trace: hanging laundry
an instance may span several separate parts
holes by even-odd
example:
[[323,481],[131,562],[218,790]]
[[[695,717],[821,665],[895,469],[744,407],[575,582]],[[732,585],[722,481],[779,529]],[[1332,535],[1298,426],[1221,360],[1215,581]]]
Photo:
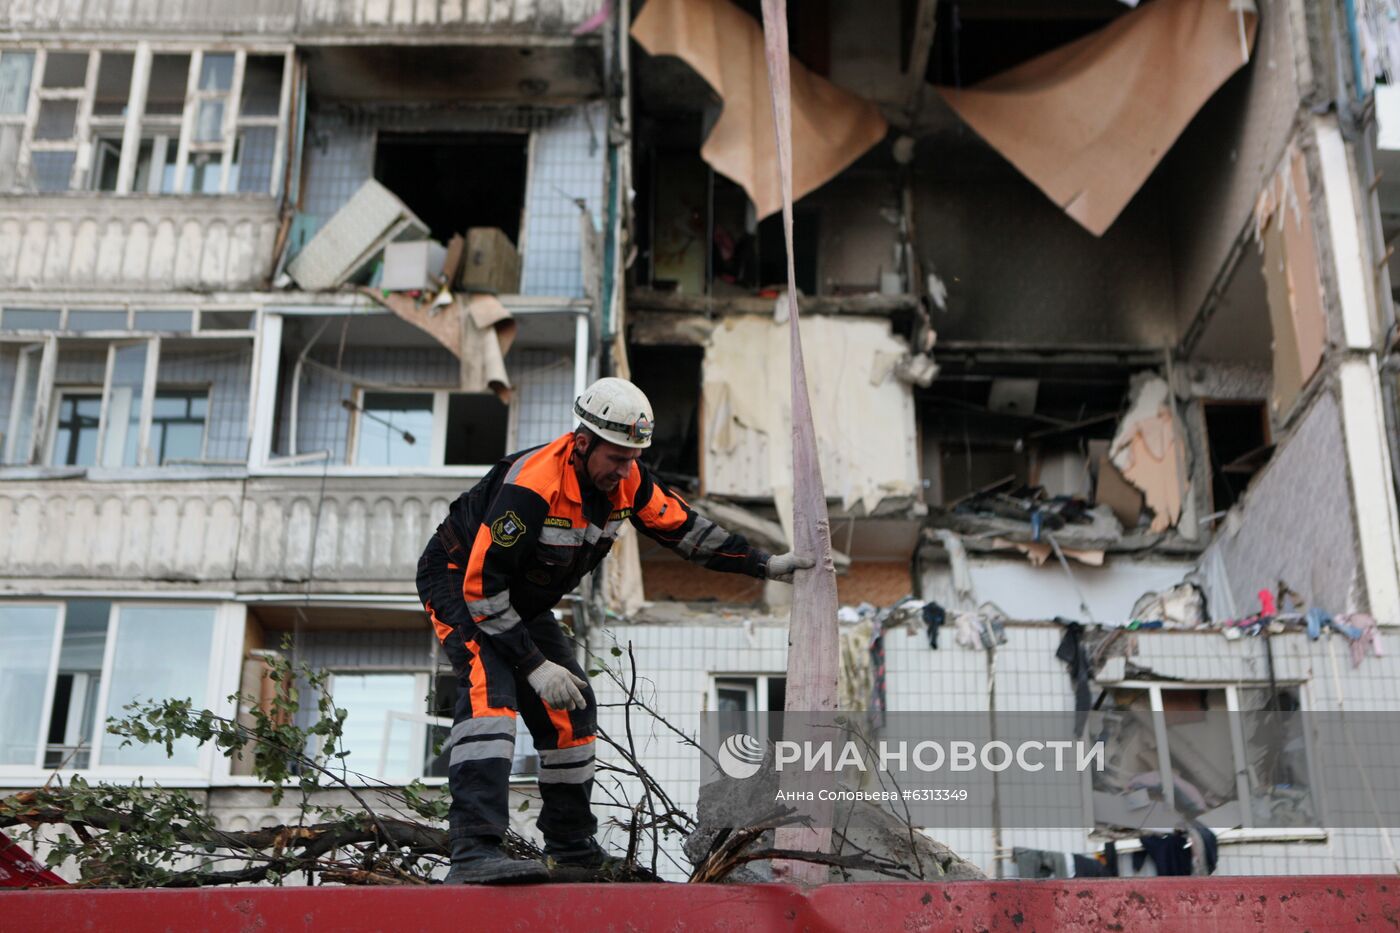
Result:
[[1089,682],[1090,674],[1090,664],[1083,644],[1084,626],[1077,622],[1056,618],[1056,622],[1063,625],[1065,629],[1064,634],[1055,654],[1056,658],[1068,664],[1068,671],[1074,691],[1075,705],[1074,735],[1078,736],[1083,732],[1091,702]]
[[1373,617],[1365,613],[1355,613],[1338,617],[1333,623],[1351,639],[1350,652],[1353,668],[1358,667],[1368,654],[1383,658],[1384,652],[1379,629]]
[[944,624],[946,620],[946,613],[942,606],[935,602],[926,603],[921,612],[926,631],[929,647],[934,650],[938,650],[938,636],[939,630]]
[[[1145,835],[1139,838],[1143,848],[1132,857],[1134,871],[1140,871],[1148,858],[1152,859],[1158,876],[1188,876],[1192,874],[1192,855],[1189,836],[1180,830],[1169,835]],[[1202,841],[1206,874],[1213,874],[1217,864],[1218,854],[1218,841],[1213,832],[1198,822],[1192,822],[1192,827]]]
[[1011,855],[1017,867],[1018,877],[1024,879],[1066,878],[1070,877],[1073,863],[1069,857],[1070,853],[1061,851],[1014,847]]

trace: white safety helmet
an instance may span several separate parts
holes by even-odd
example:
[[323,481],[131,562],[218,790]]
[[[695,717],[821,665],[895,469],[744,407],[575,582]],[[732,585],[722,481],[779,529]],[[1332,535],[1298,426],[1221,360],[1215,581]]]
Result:
[[652,406],[643,392],[631,382],[617,377],[604,377],[594,382],[575,401],[574,414],[592,431],[607,442],[630,448],[646,448],[650,445],[654,427]]

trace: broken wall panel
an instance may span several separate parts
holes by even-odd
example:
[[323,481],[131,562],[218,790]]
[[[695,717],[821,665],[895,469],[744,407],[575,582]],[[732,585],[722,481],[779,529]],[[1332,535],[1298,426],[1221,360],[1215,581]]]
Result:
[[[1012,620],[1048,620],[1060,617],[1085,621],[1080,606],[1080,592],[1097,622],[1127,622],[1134,604],[1145,593],[1163,590],[1180,583],[1194,566],[1188,561],[1142,561],[1110,557],[1102,568],[1071,563],[1073,582],[1053,558],[1039,567],[1023,559],[971,556],[967,562],[975,602],[991,601]],[[950,608],[958,606],[949,564],[924,562],[922,580],[924,597]]]
[[1202,558],[1210,610],[1214,618],[1231,602],[1240,615],[1257,610],[1257,590],[1275,588],[1281,580],[1311,604],[1333,613],[1357,608],[1355,593],[1359,591],[1356,523],[1346,483],[1338,481],[1348,473],[1338,405],[1331,393],[1321,394],[1256,478],[1244,498],[1227,519]]
[[1302,101],[1311,93],[1307,43],[1298,39],[1305,25],[1297,20],[1304,6],[1289,0],[1256,0],[1260,15],[1252,64],[1229,81],[1190,124],[1164,164],[1170,195],[1165,203],[1173,260],[1173,288],[1183,334],[1206,301],[1237,241],[1249,225],[1258,193],[1278,165],[1293,130]]
[[[676,55],[702,76],[724,105],[701,150],[702,157],[717,171],[742,186],[753,202],[759,219],[779,211],[781,203],[771,103],[762,29],[754,18],[727,0],[648,0],[632,26],[632,36],[652,55]],[[835,86],[792,60],[791,77],[793,196],[797,200],[824,184],[885,137],[887,126],[877,106]]]
[[1290,151],[1272,182],[1261,192],[1255,214],[1273,336],[1273,401],[1276,414],[1284,415],[1319,368],[1326,345],[1326,319],[1306,162],[1303,152],[1295,148]]
[[1218,0],[1159,0],[1117,18],[1104,28],[967,89],[939,89],[945,100],[964,120],[1082,226],[1099,236],[1112,224],[1198,110],[1230,75],[1246,63],[1258,18],[1250,13],[1239,14]]
[[[912,389],[880,366],[907,353],[906,343],[892,334],[888,322],[812,316],[801,321],[823,476],[828,497],[838,498],[849,508],[875,509],[884,498],[911,499],[921,491],[915,445],[914,408]],[[703,371],[702,482],[706,494],[752,499],[782,499],[782,477],[791,475],[789,414],[784,401],[789,374],[786,325],[761,316],[730,316],[716,326],[707,347]]]

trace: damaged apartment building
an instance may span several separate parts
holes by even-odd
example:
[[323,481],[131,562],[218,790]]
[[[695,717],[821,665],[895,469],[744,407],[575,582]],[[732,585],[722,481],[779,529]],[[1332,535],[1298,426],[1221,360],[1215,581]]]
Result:
[[[208,749],[112,748],[100,725],[137,694],[175,696],[236,716],[232,693],[256,694],[270,651],[329,670],[352,768],[375,780],[443,782],[454,681],[413,592],[415,560],[450,502],[502,456],[570,430],[572,398],[598,374],[628,375],[650,395],[658,418],[649,464],[699,510],[768,549],[786,550],[792,522],[785,287],[796,288],[838,576],[844,708],[895,712],[1122,711],[1383,710],[1400,708],[1400,680],[1381,644],[1399,621],[1393,241],[1400,229],[1400,48],[1393,3],[1283,0],[925,0],[792,3],[796,282],[788,279],[757,2],[722,0],[267,0],[48,4],[16,0],[0,18],[0,788],[28,788],[60,773],[198,787],[232,829],[282,820],[248,772]],[[594,580],[561,607],[596,667],[634,662],[645,700],[679,730],[695,731],[702,711],[783,709],[788,631],[785,587],[706,572],[629,533]],[[1218,840],[1221,874],[1380,872],[1395,867],[1388,830],[1328,828],[1325,789],[1307,779],[1308,737],[1289,735],[1291,771],[1247,759],[1229,734],[1175,729],[1160,771],[1189,784]],[[998,878],[1028,872],[1026,853],[1141,849],[1127,772],[1088,788],[1076,825],[1057,830],[925,830]],[[640,726],[642,761],[681,806],[700,799],[698,756],[655,723]],[[606,677],[594,677],[607,730],[624,696]],[[514,782],[528,798],[536,760],[521,735]]]

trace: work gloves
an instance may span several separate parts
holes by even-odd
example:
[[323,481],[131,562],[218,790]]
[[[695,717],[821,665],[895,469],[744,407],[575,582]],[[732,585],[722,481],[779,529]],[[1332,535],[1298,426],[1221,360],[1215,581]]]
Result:
[[586,706],[582,689],[587,687],[587,682],[575,675],[566,668],[556,663],[546,660],[526,677],[531,688],[552,708],[560,710],[582,709]]
[[814,559],[798,555],[792,552],[788,552],[783,554],[770,557],[765,569],[767,579],[792,584],[795,570],[800,569],[811,569],[815,564]]

